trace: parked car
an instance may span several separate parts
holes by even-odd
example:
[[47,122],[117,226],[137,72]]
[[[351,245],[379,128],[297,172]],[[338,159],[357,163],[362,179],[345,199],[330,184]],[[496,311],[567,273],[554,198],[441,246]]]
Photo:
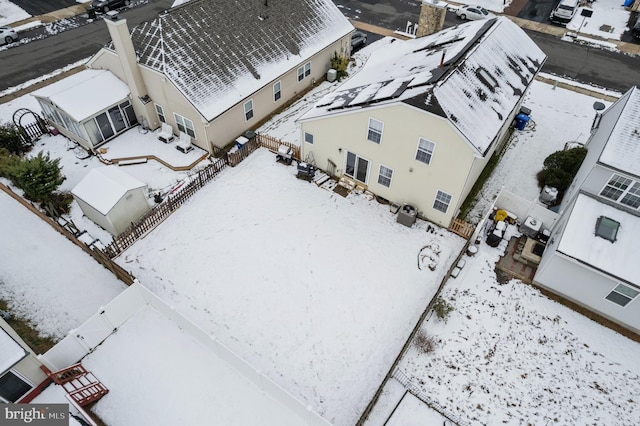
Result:
[[351,39],[351,47],[352,51],[365,45],[367,40],[367,36],[364,32],[356,31],[352,34]]
[[560,0],[550,14],[550,20],[554,23],[565,25],[572,20],[576,13],[580,5],[580,0]]
[[127,7],[131,5],[131,0],[93,0],[91,7],[95,10],[99,11],[103,13],[107,13],[108,11],[116,9],[122,7],[127,6]]
[[18,36],[16,32],[10,27],[6,26],[2,26],[1,28],[0,26],[0,44],[9,44],[17,40],[18,40]]
[[464,20],[471,20],[490,19],[496,16],[481,6],[465,5],[459,7],[456,11],[457,16]]

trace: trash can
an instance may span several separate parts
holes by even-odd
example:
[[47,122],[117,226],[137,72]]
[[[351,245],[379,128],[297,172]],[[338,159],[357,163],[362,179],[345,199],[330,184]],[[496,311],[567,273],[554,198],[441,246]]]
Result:
[[91,19],[96,19],[96,11],[93,7],[89,7],[87,8],[88,18]]
[[516,116],[515,121],[515,128],[518,130],[524,130],[527,123],[530,119],[531,118],[527,115],[523,113],[520,113]]
[[243,136],[249,140],[251,140],[256,137],[256,132],[252,130],[246,130],[243,134]]

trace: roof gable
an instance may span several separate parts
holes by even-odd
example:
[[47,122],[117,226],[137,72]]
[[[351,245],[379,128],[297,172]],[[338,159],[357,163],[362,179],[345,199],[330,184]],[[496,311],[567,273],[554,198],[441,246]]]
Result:
[[71,191],[74,196],[82,200],[100,212],[101,214],[106,215],[128,191],[144,187],[147,185],[123,171],[116,165],[101,167],[90,170],[86,177],[79,182]]
[[466,137],[477,153],[484,155],[547,57],[518,26],[504,17],[490,20],[474,21],[450,28],[426,37],[405,41],[395,40],[373,52],[362,70],[342,85],[336,92],[328,94],[303,116],[303,120],[340,112],[344,110],[391,102],[403,102],[437,115],[445,117]]
[[625,103],[601,154],[599,160],[602,163],[624,172],[640,177],[640,124],[638,120],[640,116],[640,91],[637,87],[633,87],[620,101]]
[[234,105],[240,100],[250,95],[353,30],[353,26],[330,0],[251,0],[240,3],[230,0],[193,0],[158,16],[155,20],[141,24],[132,31],[132,38],[140,63],[165,74],[198,110],[206,119],[211,120]]

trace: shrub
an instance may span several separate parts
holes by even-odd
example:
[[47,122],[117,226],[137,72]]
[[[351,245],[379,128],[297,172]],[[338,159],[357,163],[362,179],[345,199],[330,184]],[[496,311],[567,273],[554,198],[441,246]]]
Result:
[[345,57],[337,54],[335,51],[330,60],[331,68],[336,70],[337,74],[337,80],[340,80],[348,75],[347,70],[349,60]]
[[440,297],[438,297],[435,302],[433,308],[436,315],[440,320],[445,320],[448,316],[455,308],[450,304],[446,301]]
[[417,333],[414,339],[414,344],[421,352],[426,353],[430,353],[434,351],[437,345],[436,339],[431,335],[427,333],[420,329]]
[[10,152],[11,154],[20,155],[26,152],[30,149],[30,146],[24,144],[20,136],[20,133],[18,129],[15,125],[6,123],[2,123],[0,126],[0,148],[3,148]]
[[17,186],[23,190],[27,199],[38,202],[47,202],[51,200],[54,192],[64,180],[59,165],[59,159],[51,159],[48,153],[44,155],[41,151],[36,157],[24,158],[10,163],[7,169],[8,178]]
[[583,147],[575,147],[570,149],[555,152],[548,156],[544,161],[543,169],[537,174],[538,182],[541,188],[547,185],[557,188],[561,195],[568,188],[579,169],[587,153],[587,149]]
[[71,208],[71,204],[73,200],[73,196],[68,192],[54,192],[49,199],[42,203],[42,207],[45,211],[50,217],[59,217],[65,214],[70,213]]

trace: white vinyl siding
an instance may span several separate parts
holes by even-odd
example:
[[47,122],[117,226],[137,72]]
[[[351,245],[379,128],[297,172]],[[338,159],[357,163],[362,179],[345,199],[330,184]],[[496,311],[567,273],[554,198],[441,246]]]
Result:
[[369,118],[368,130],[367,137],[368,140],[378,144],[380,144],[382,136],[383,131],[384,123],[380,121],[373,118]]
[[420,161],[426,164],[430,164],[432,159],[435,147],[435,143],[434,143],[423,138],[419,138],[418,148],[416,154],[416,160]]

